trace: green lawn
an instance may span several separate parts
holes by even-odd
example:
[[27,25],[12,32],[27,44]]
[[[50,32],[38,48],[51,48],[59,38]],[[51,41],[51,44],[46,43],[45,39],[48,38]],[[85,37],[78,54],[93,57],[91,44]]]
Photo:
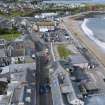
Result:
[[8,41],[14,40],[21,35],[19,34],[21,33],[17,33],[13,34],[6,34],[0,35],[0,39],[4,39]]
[[58,51],[60,58],[67,58],[69,55],[74,54],[69,50],[63,45],[59,45],[58,47]]
[[[10,14],[11,17],[22,16],[24,15],[24,13],[20,11],[14,10],[15,11],[11,11]],[[27,13],[27,12],[26,11],[26,13]]]
[[29,16],[31,12],[32,13],[33,12],[29,10],[25,11],[22,12],[22,11],[13,10],[11,11],[8,13],[7,13],[0,11],[0,16],[4,16],[5,18],[10,19],[13,17],[20,16]]

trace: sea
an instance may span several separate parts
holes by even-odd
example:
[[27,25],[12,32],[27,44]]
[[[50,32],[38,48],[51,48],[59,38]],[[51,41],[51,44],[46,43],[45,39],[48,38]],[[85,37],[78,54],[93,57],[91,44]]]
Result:
[[96,46],[99,46],[104,52],[105,50],[105,16],[103,15],[104,16],[100,16],[93,18],[85,18],[82,24],[81,25],[82,28],[86,36],[87,36],[93,41],[98,45]]
[[78,3],[76,4],[80,3],[78,4],[83,3],[99,3],[97,4],[101,3],[101,4],[105,3],[105,0],[43,0],[44,3],[55,3],[60,4],[60,3],[64,4],[68,4],[75,3],[73,4]]

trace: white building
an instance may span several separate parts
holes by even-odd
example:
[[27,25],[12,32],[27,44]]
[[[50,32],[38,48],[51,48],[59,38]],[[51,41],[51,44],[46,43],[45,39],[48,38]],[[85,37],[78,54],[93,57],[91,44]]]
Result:
[[34,24],[34,29],[36,29],[41,32],[46,32],[47,31],[54,30],[56,26],[56,22],[54,21],[46,20],[42,20],[44,21],[40,21],[36,22],[37,28],[36,27]]

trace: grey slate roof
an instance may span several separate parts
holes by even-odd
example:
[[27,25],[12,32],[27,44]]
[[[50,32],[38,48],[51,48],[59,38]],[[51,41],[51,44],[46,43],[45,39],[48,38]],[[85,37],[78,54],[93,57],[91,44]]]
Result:
[[79,54],[80,55],[72,55],[70,58],[72,64],[79,64],[84,63],[88,63],[88,61],[83,57],[85,56],[83,56]]
[[98,96],[94,96],[89,98],[88,101],[87,103],[86,101],[86,105],[105,105],[105,96],[104,95],[100,95]]
[[6,55],[5,54],[5,50],[4,49],[0,49],[0,57],[5,57]]

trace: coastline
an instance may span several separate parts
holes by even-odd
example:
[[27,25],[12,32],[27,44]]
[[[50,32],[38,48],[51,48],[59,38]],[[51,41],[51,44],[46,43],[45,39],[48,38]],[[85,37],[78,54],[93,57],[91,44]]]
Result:
[[93,42],[97,44],[97,46],[99,46],[102,50],[103,51],[105,52],[105,42],[102,42],[99,40],[94,36],[94,32],[87,26],[87,21],[88,23],[89,19],[84,19],[83,24],[82,22],[81,27],[84,32],[86,36],[88,36],[89,39],[93,41],[95,41]]
[[68,16],[69,17],[64,17],[63,19],[63,23],[68,31],[74,33],[72,34],[76,36],[75,37],[81,41],[81,43],[82,43],[94,54],[97,58],[104,66],[105,68],[105,51],[104,53],[100,47],[98,47],[98,45],[85,35],[85,34],[81,28],[81,27],[76,20],[72,19]]

